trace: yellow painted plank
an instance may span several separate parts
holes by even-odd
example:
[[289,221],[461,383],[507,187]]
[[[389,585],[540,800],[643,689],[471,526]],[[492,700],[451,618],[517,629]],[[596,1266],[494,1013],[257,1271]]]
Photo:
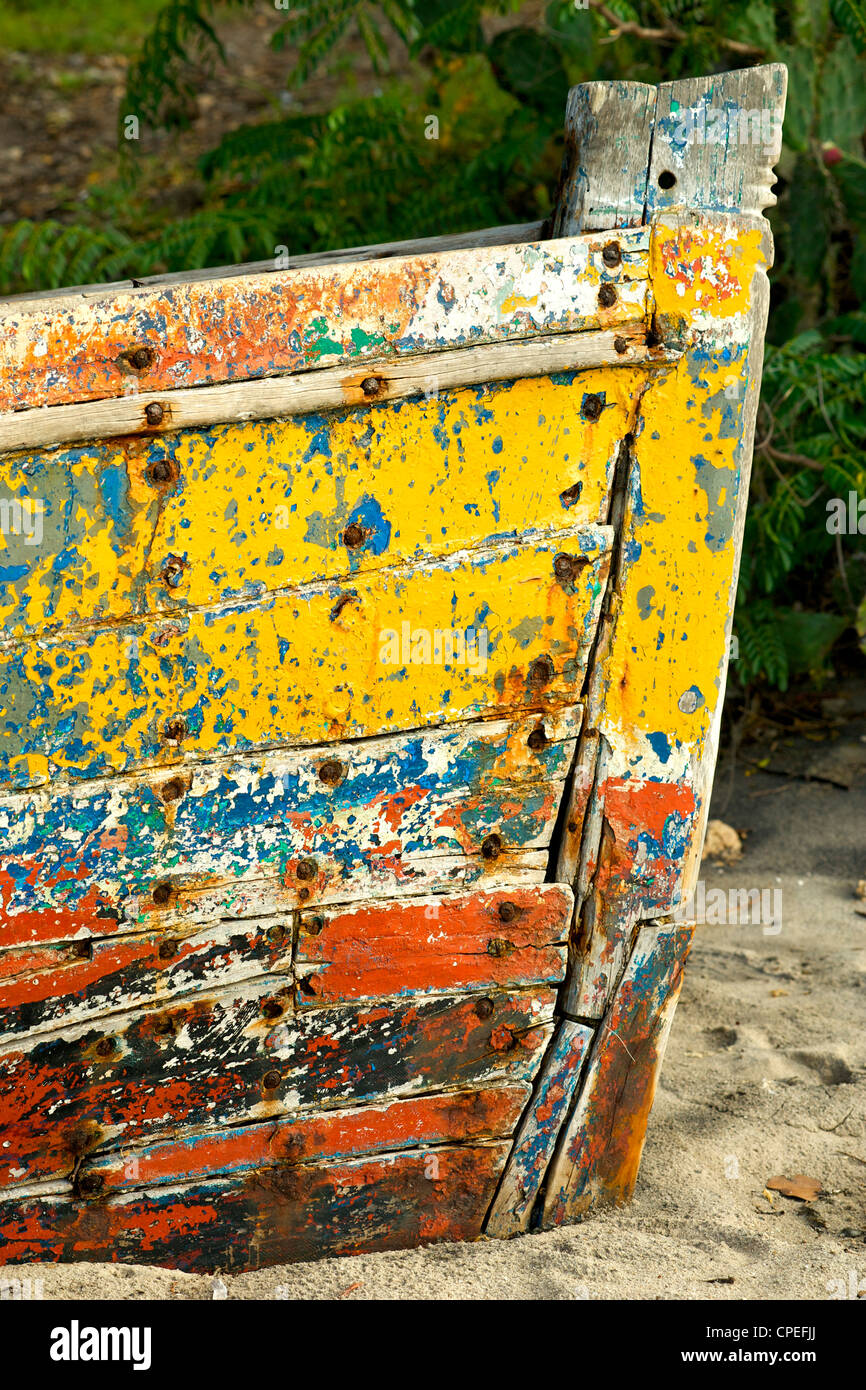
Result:
[[186,608],[371,570],[520,534],[529,520],[536,530],[567,529],[604,520],[616,445],[630,427],[645,372],[624,368],[449,391],[442,396],[298,418],[186,430],[158,439],[128,439],[0,459],[0,494],[41,505],[41,541],[33,544],[33,526],[0,536],[0,622],[8,636],[65,629],[83,623]]
[[89,629],[77,637],[9,646],[0,656],[0,778],[25,786],[62,772],[86,777],[191,755],[365,736],[509,711],[572,705],[579,694],[608,568],[612,530],[599,526],[462,553],[442,561],[378,571],[345,584],[319,584],[263,601],[190,612],[175,619]]

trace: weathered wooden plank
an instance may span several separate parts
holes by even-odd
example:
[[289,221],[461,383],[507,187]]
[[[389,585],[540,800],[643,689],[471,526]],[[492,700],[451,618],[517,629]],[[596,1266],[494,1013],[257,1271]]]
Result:
[[[644,374],[623,369],[523,380],[421,400],[276,421],[183,431],[157,440],[126,439],[0,459],[0,493],[18,500],[33,524],[5,534],[0,577],[0,629],[8,637],[67,629],[87,622],[182,610],[439,556],[498,538],[519,537],[530,515],[535,531],[546,532],[604,521],[617,442],[631,427]],[[170,479],[157,485],[155,470],[168,468]]]
[[370,360],[361,368],[319,368],[313,372],[161,393],[145,392],[83,404],[37,407],[0,416],[0,453],[130,436],[151,442],[181,428],[206,428],[223,423],[273,419],[436,395],[451,390],[608,367],[649,369],[678,357],[678,350],[648,343],[648,326],[642,321],[623,323],[608,332],[567,333],[400,358]]
[[[515,872],[515,852],[547,848],[580,725],[581,709],[577,707],[511,721],[499,720],[246,759],[174,766],[156,775],[78,783],[0,798],[0,948],[158,927],[186,929],[198,919],[290,912],[307,902],[321,904],[442,889]],[[485,858],[481,847],[489,835],[498,834],[500,854]]]
[[595,794],[602,825],[593,889],[584,907],[575,969],[566,994],[565,1009],[574,1016],[600,1018],[623,967],[631,933],[639,919],[669,914],[689,891],[697,874],[712,781],[748,483],[767,304],[766,267],[773,252],[763,219],[669,212],[655,217],[651,258],[658,329],[670,340],[690,342],[680,363],[655,377],[644,393],[626,481],[619,576],[611,597],[610,619],[600,629],[597,664],[590,678],[587,725],[603,738]]
[[299,1112],[264,1122],[209,1128],[123,1148],[84,1160],[75,1179],[75,1196],[103,1198],[161,1186],[223,1178],[267,1167],[350,1159],[434,1144],[482,1141],[511,1135],[530,1093],[529,1085],[519,1084],[438,1093],[328,1111]]
[[565,119],[565,151],[551,228],[553,237],[639,226],[644,221],[646,188],[656,102],[656,87],[640,82],[602,82],[583,83],[569,90]]
[[781,155],[783,122],[787,84],[787,68],[778,63],[664,83],[658,87],[655,127],[647,188],[648,215],[677,206],[692,210],[711,210],[755,216],[776,203],[773,168]]
[[0,952],[0,1043],[25,1035],[30,1039],[59,1026],[97,1018],[153,1002],[164,1003],[172,997],[218,988],[282,969],[292,969],[292,920],[257,920],[253,923],[212,924],[185,934],[153,932],[52,945],[33,946]]
[[597,1035],[577,1104],[563,1132],[547,1178],[543,1222],[548,1225],[579,1217],[593,1204],[626,1202],[633,1192],[660,1067],[682,980],[683,966],[691,944],[693,926],[654,923],[641,928],[625,974]]
[[508,1151],[508,1143],[443,1146],[342,1163],[269,1168],[248,1174],[242,1181],[217,1180],[83,1205],[64,1198],[29,1197],[0,1205],[0,1231],[6,1260],[75,1261],[99,1258],[160,1265],[196,1272],[254,1269],[273,1264],[367,1251],[399,1249],[435,1240],[471,1240],[479,1236],[485,1212]]
[[536,1081],[533,1096],[519,1129],[485,1226],[485,1235],[508,1238],[528,1229],[532,1217],[533,1209],[563,1124],[576,1091],[586,1055],[594,1035],[590,1027],[564,1018],[558,1024]]
[[0,1051],[0,1187],[72,1175],[84,1156],[105,1145],[171,1135],[178,1129],[274,1118],[303,1109],[321,1109],[451,1087],[528,1082],[533,1076],[549,1034],[555,993],[542,987],[530,992],[440,996],[292,1013],[291,990],[284,977],[276,976],[161,1007],[110,1017],[104,1030],[83,1024]]
[[297,1006],[347,1002],[371,997],[555,983],[564,978],[566,943],[574,897],[566,885],[548,884],[537,887],[382,902],[301,915],[296,950]]
[[[647,288],[645,268],[607,267],[597,235],[524,245],[454,251],[434,255],[296,270],[121,291],[104,300],[74,296],[40,305],[8,305],[0,323],[0,411],[116,397],[142,389],[159,392],[205,384],[245,380],[316,367],[564,332],[606,329],[644,316]],[[646,248],[645,228],[623,234],[632,249]],[[602,283],[611,285],[611,304],[598,298]]]
[[159,764],[167,749],[201,756],[236,750],[337,740],[518,710],[555,708],[575,703],[595,627],[609,563],[610,528],[583,528],[462,553],[442,561],[356,576],[349,585],[317,584],[258,603],[240,602],[212,611],[195,610],[152,625],[144,621],[88,630],[75,637],[9,647],[0,654],[3,748],[0,752],[0,783],[27,786],[61,773],[77,778]]
[[[409,256],[475,247],[512,245],[538,241],[543,238],[544,226],[543,222],[530,222],[444,235],[292,255],[287,257],[287,269],[339,263],[383,259],[395,256]],[[266,260],[179,272],[170,272],[113,282],[103,282],[0,297],[0,317],[8,306],[41,305],[43,301],[76,296],[104,299],[119,291],[155,285],[171,285],[273,272],[277,270],[277,257]]]

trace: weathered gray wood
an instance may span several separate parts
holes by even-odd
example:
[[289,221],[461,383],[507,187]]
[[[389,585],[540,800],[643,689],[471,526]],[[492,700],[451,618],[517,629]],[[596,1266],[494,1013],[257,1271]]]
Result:
[[558,237],[592,231],[637,226],[644,222],[645,194],[657,88],[637,82],[594,82],[573,87],[568,95],[565,123],[565,152],[550,236]]
[[674,206],[756,215],[775,203],[773,167],[781,154],[782,126],[787,86],[787,70],[782,63],[665,83],[659,86],[647,194],[647,216]]

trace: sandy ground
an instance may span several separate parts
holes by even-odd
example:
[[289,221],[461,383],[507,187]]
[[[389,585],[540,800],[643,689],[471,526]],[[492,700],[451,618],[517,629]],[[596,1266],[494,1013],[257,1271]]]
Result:
[[[505,1242],[489,1241],[288,1266],[219,1279],[120,1265],[29,1266],[25,1273],[42,1280],[44,1298],[419,1299],[824,1299],[866,1293],[866,916],[857,914],[854,887],[866,874],[866,777],[860,769],[848,789],[784,775],[748,774],[742,764],[732,777],[719,775],[716,804],[735,827],[748,831],[744,856],[734,868],[705,868],[705,887],[781,889],[782,930],[766,935],[761,926],[702,926],[697,933],[652,1118],[636,1197],[630,1207],[593,1216],[577,1226]],[[765,1192],[772,1176],[797,1174],[819,1178],[824,1194],[809,1204]],[[865,737],[859,723],[832,747],[833,757],[861,769]]]

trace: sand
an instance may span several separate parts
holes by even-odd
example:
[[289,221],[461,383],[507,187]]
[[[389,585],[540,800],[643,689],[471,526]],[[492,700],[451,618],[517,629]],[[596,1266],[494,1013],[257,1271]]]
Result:
[[[726,869],[704,866],[706,892],[715,887],[782,890],[782,926],[777,935],[750,924],[699,927],[650,1124],[636,1197],[630,1206],[592,1216],[578,1225],[504,1242],[477,1242],[279,1267],[218,1279],[144,1267],[100,1264],[6,1268],[40,1281],[44,1298],[313,1299],[789,1299],[820,1300],[866,1292],[866,916],[857,914],[856,883],[866,877],[866,779],[858,775],[850,789],[783,776],[747,775],[741,767],[732,780],[720,775],[713,813],[747,833],[743,859]],[[809,1204],[765,1192],[768,1178],[794,1173],[819,1178],[825,1192]],[[853,753],[863,741],[858,728],[849,736]]]

